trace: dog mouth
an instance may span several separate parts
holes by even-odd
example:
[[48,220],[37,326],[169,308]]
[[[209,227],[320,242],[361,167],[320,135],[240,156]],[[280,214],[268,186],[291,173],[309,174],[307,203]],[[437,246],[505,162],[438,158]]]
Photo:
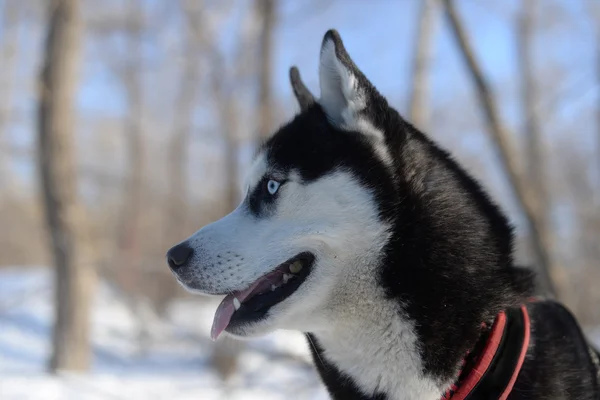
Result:
[[305,252],[294,256],[254,282],[246,289],[232,292],[225,297],[216,310],[211,331],[211,338],[215,341],[224,330],[230,332],[243,325],[263,319],[270,308],[286,299],[296,291],[305,280],[309,274],[315,259],[313,254]]

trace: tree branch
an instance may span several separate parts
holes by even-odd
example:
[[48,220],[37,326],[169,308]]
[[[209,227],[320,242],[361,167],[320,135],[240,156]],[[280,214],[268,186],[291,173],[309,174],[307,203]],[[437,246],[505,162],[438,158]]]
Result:
[[272,89],[271,79],[272,73],[274,30],[276,19],[276,12],[277,0],[256,0],[257,12],[261,20],[260,44],[259,73],[259,122],[258,129],[259,135],[263,138],[271,134],[273,122],[273,112]]
[[415,39],[414,58],[411,96],[409,108],[409,114],[412,123],[421,130],[427,131],[429,113],[427,101],[427,93],[429,89],[429,77],[428,72],[432,59],[436,26],[436,20],[439,3],[439,0],[422,0],[417,34]]

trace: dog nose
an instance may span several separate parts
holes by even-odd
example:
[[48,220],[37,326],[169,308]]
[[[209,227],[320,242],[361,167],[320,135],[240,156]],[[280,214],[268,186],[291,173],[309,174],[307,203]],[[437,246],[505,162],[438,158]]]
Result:
[[169,265],[172,269],[176,269],[185,265],[192,255],[194,250],[186,244],[182,243],[175,246],[170,249],[167,253],[167,260]]

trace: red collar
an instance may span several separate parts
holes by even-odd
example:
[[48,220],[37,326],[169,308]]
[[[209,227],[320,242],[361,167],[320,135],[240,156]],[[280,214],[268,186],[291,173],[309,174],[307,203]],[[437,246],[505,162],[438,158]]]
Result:
[[484,348],[474,361],[474,365],[464,377],[462,371],[458,380],[444,395],[441,400],[459,400],[492,399],[505,400],[511,392],[523,364],[530,340],[530,319],[526,308],[523,304],[520,308],[503,311],[498,314],[486,340]]

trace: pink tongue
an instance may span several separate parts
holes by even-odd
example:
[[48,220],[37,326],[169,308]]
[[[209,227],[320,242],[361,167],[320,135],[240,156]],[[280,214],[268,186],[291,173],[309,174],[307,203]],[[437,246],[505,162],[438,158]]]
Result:
[[211,336],[212,340],[216,340],[222,332],[226,329],[235,310],[234,303],[234,298],[238,299],[240,303],[244,301],[257,287],[261,282],[261,280],[254,282],[249,288],[242,291],[237,291],[230,294],[225,297],[216,310],[211,331]]
[[227,295],[224,299],[219,305],[215,313],[213,324],[211,330],[211,336],[212,340],[216,340],[218,337],[225,329],[229,323],[232,316],[235,310],[233,302],[234,298],[234,295]]
[[242,291],[237,291],[227,295],[219,305],[215,313],[211,330],[211,336],[212,340],[216,340],[219,336],[227,327],[235,311],[234,302],[234,298],[238,299],[240,303],[247,299],[253,292],[260,293],[270,290],[272,284],[280,284],[280,278],[284,272],[276,270],[254,282],[249,288]]

